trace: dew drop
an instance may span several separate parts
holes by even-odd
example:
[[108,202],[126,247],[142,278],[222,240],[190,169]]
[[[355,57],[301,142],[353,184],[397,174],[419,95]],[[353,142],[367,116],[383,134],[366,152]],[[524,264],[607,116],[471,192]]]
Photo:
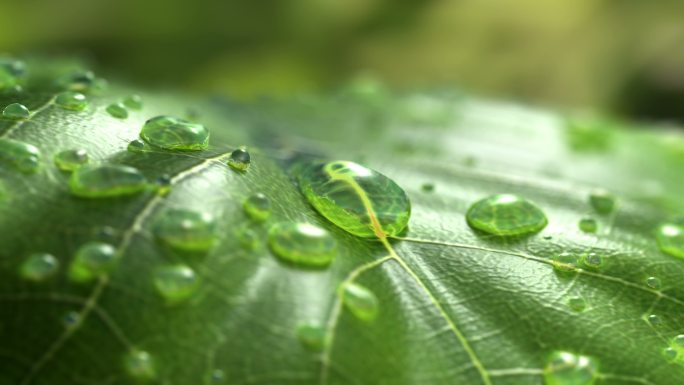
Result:
[[248,250],[253,250],[257,248],[259,244],[259,237],[256,232],[247,226],[241,226],[234,232],[239,242],[242,247]]
[[341,293],[342,301],[346,308],[357,318],[365,322],[373,321],[378,316],[379,306],[378,299],[372,291],[362,285],[351,282],[341,284]]
[[263,193],[257,193],[244,200],[243,207],[247,215],[251,218],[257,221],[262,221],[266,219],[270,216],[271,210],[271,202]]
[[66,91],[68,92],[63,92],[57,95],[55,102],[57,105],[64,109],[75,111],[80,111],[85,109],[88,103],[86,98],[83,94],[76,92]]
[[143,105],[142,97],[140,95],[134,94],[128,96],[124,98],[123,103],[125,106],[129,108],[134,110],[138,110],[142,109]]
[[677,349],[682,350],[684,353],[684,334],[682,334],[675,336],[672,340],[672,346],[676,348]]
[[319,324],[315,323],[306,323],[300,324],[297,328],[297,335],[300,342],[305,346],[310,349],[315,350],[321,350],[325,343],[326,331],[324,327]]
[[189,122],[179,118],[162,115],[150,119],[146,121],[140,133],[140,137],[149,144],[156,147],[168,150],[199,151],[207,148],[209,140],[209,130],[203,125]]
[[646,278],[645,282],[648,287],[655,290],[660,290],[662,286],[662,283],[660,279],[656,277],[652,276],[647,278]]
[[62,322],[65,328],[71,328],[75,327],[79,325],[82,319],[81,315],[79,312],[75,311],[68,311],[63,317]]
[[155,222],[153,230],[156,237],[163,243],[174,249],[190,252],[205,252],[212,248],[217,239],[215,219],[208,213],[185,209],[169,209],[162,213]]
[[301,170],[298,178],[301,191],[313,207],[322,215],[338,227],[356,236],[367,238],[399,235],[406,227],[410,216],[411,205],[406,192],[391,179],[376,171],[350,161],[335,161],[326,163],[309,165]]
[[136,153],[140,153],[152,151],[152,148],[143,141],[144,140],[138,139],[137,139],[130,141],[127,147],[127,151]]
[[589,197],[589,201],[591,205],[597,213],[602,214],[608,214],[612,212],[615,208],[616,204],[616,198],[613,194],[606,190],[602,189],[598,189],[591,192]]
[[80,247],[76,252],[70,266],[69,275],[70,279],[77,282],[86,282],[98,277],[109,272],[113,268],[117,261],[119,256],[115,247],[107,243],[99,242],[88,242]]
[[77,71],[63,76],[57,79],[57,84],[60,88],[71,91],[77,91],[84,92],[90,90],[96,82],[96,78],[94,73],[91,71],[86,70],[82,71]]
[[244,172],[250,167],[251,161],[251,157],[248,151],[244,148],[238,148],[231,153],[227,162],[228,165],[235,170]]
[[22,264],[20,268],[20,276],[24,279],[36,282],[43,281],[56,274],[59,268],[59,262],[53,255],[46,253],[35,253],[28,256],[28,257]]
[[65,150],[55,154],[53,159],[56,167],[62,171],[69,172],[73,171],[82,166],[88,163],[89,159],[87,151],[83,149],[72,149],[70,150]]
[[30,112],[28,108],[22,104],[18,103],[13,103],[8,105],[4,108],[2,113],[3,117],[8,119],[17,120],[28,119],[30,116]]
[[676,223],[667,223],[658,227],[656,234],[656,239],[659,249],[663,252],[669,255],[680,258],[684,258],[684,225]]
[[601,267],[603,263],[603,258],[598,253],[594,252],[589,252],[587,253],[582,255],[581,261],[583,266],[593,269],[597,269]]
[[199,280],[194,271],[190,267],[180,264],[178,265],[166,266],[158,268],[154,274],[154,285],[160,295],[170,303],[177,303],[188,299],[195,293],[199,285]]
[[133,350],[124,357],[124,367],[126,372],[132,377],[139,380],[153,380],[157,375],[153,357],[148,352],[140,350]]
[[125,196],[139,193],[147,189],[149,185],[147,180],[143,174],[133,167],[121,165],[106,165],[88,165],[78,168],[72,173],[69,184],[71,193],[76,196],[86,198],[107,198],[112,197]]
[[41,154],[39,149],[33,145],[12,139],[0,138],[0,162],[4,163],[13,167],[23,173],[35,173],[40,167],[40,162]]
[[576,312],[581,312],[585,310],[587,306],[586,302],[582,297],[576,296],[572,296],[574,297],[570,297],[567,301],[567,304],[570,309]]
[[337,254],[337,242],[327,231],[317,226],[306,223],[298,223],[283,222],[273,225],[269,230],[268,240],[270,248],[276,256],[285,261],[298,265],[310,267],[323,267],[329,265]]
[[106,110],[112,117],[120,119],[126,119],[129,115],[125,105],[120,102],[116,102],[118,103],[113,103],[107,106]]
[[592,218],[583,218],[578,222],[578,226],[580,230],[586,233],[595,233],[598,229],[598,224],[596,220]]
[[587,356],[579,355],[563,351],[555,351],[547,358],[547,362],[544,371],[544,377],[545,385],[593,385],[596,381],[598,377],[598,364],[595,359]]
[[555,270],[562,273],[573,272],[577,271],[577,264],[578,260],[577,256],[571,253],[567,252],[563,252],[554,256],[553,255],[551,262],[554,269]]
[[653,326],[658,326],[662,324],[662,320],[658,315],[652,314],[650,315],[648,315],[647,319],[649,323]]
[[677,359],[679,355],[679,354],[678,350],[671,347],[666,347],[668,348],[663,349],[663,356],[669,361],[673,361]]
[[543,229],[548,223],[547,218],[542,210],[532,203],[518,196],[510,194],[500,194],[488,197],[473,204],[469,209],[466,215],[467,223],[473,228],[491,234],[501,236],[517,236],[535,233]]

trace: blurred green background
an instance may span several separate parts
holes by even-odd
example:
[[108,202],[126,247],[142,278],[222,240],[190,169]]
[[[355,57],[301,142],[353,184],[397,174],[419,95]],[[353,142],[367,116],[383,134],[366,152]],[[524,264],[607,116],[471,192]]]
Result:
[[13,54],[77,54],[86,57],[100,72],[150,87],[160,86],[246,97],[264,94],[287,95],[298,92],[333,88],[360,74],[371,74],[394,88],[457,87],[473,94],[565,108],[588,107],[641,120],[684,121],[684,0],[582,0],[560,1],[538,0],[436,0],[414,1],[395,0],[207,1],[129,0],[25,0],[0,2],[0,50]]

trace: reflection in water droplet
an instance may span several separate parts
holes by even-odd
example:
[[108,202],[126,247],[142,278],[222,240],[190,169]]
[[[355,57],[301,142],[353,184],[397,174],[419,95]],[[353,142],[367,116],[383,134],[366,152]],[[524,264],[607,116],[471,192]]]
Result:
[[313,267],[323,267],[329,265],[337,254],[337,241],[325,230],[312,224],[302,223],[281,222],[274,225],[269,229],[269,245],[274,254],[282,260],[298,265]]
[[56,274],[59,268],[59,262],[53,255],[45,253],[35,253],[28,256],[28,257],[22,264],[20,268],[20,276],[24,279],[37,282],[46,280]]
[[140,133],[140,137],[149,144],[156,147],[168,150],[199,151],[207,148],[210,134],[208,129],[203,125],[189,122],[185,120],[169,116],[162,115],[150,119],[146,121]]
[[158,240],[177,250],[192,252],[205,252],[212,248],[217,240],[216,229],[216,224],[214,218],[208,213],[185,209],[169,209],[162,213],[155,222],[153,231]]
[[684,225],[676,223],[667,223],[658,227],[656,234],[656,240],[660,250],[669,255],[680,258],[684,258]]
[[596,220],[592,218],[583,218],[579,221],[578,225],[581,231],[582,231],[586,233],[595,233],[598,229],[598,224]]
[[82,94],[77,92],[71,92],[69,91],[58,94],[55,100],[56,105],[57,105],[64,109],[75,111],[79,111],[84,110],[87,106],[88,102],[86,97]]
[[243,204],[243,207],[247,215],[251,218],[257,221],[262,221],[266,219],[270,216],[271,210],[271,202],[265,195],[261,193],[256,194],[252,195],[245,200]]
[[77,169],[72,173],[69,184],[71,193],[77,196],[85,198],[105,198],[130,195],[139,193],[147,189],[149,185],[147,179],[136,169],[129,166],[103,164],[105,165],[89,165],[83,166]]
[[69,278],[74,281],[79,282],[86,282],[98,277],[109,272],[115,265],[119,256],[114,246],[107,243],[97,242],[91,241],[81,246],[76,252],[70,266],[69,273]]
[[157,374],[153,358],[148,352],[140,350],[133,350],[124,357],[124,368],[128,375],[138,380],[151,380],[155,378]]
[[129,116],[128,111],[123,103],[119,102],[115,103],[112,103],[106,107],[106,111],[113,117],[120,119],[125,119]]
[[340,293],[343,303],[350,312],[357,318],[362,321],[367,322],[373,321],[377,317],[379,310],[379,303],[377,298],[374,293],[362,285],[351,282],[347,282],[342,284]]
[[616,197],[611,193],[602,189],[598,189],[591,192],[589,197],[589,201],[591,205],[597,213],[602,214],[608,214],[612,212],[615,208],[616,204]]
[[27,107],[22,104],[17,103],[13,103],[6,106],[3,110],[2,114],[4,118],[15,120],[28,119],[30,116],[30,112]]
[[238,148],[231,153],[229,158],[227,162],[228,165],[235,170],[244,172],[250,167],[251,161],[251,157],[248,151],[244,148]]
[[186,300],[192,296],[196,291],[199,285],[199,280],[194,271],[187,265],[180,265],[167,266],[159,268],[155,271],[154,278],[154,284],[158,292],[170,303],[175,303]]
[[38,148],[30,144],[11,139],[4,138],[0,138],[0,162],[10,166],[23,173],[34,173],[38,171],[40,167],[40,162],[41,154]]
[[598,377],[598,364],[595,359],[587,356],[579,355],[563,351],[555,351],[547,358],[547,362],[544,371],[544,377],[545,385],[593,385],[596,381]]
[[71,150],[65,150],[55,154],[53,159],[56,167],[62,171],[70,172],[88,163],[89,159],[87,151],[83,149],[73,149]]
[[515,195],[507,194],[500,194],[491,196],[474,203],[469,209],[466,215],[467,222],[473,228],[491,234],[501,236],[514,236],[525,235],[535,233],[543,229],[548,223],[547,219],[543,211],[531,202]]

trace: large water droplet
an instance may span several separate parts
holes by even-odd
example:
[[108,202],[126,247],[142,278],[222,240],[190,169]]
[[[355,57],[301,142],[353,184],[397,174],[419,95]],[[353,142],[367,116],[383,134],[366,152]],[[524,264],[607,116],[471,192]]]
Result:
[[595,359],[587,356],[579,355],[563,351],[555,351],[548,357],[544,372],[544,377],[545,385],[593,385],[596,381],[598,377],[598,364]]
[[300,324],[297,328],[297,335],[301,343],[305,346],[313,350],[321,350],[325,343],[326,331],[324,327],[319,324],[315,323],[306,323]]
[[469,209],[466,215],[467,223],[473,228],[491,234],[501,236],[517,236],[535,233],[543,229],[548,223],[547,219],[543,211],[534,204],[518,196],[510,194],[500,194],[488,197],[473,204]]
[[580,230],[586,233],[595,233],[598,229],[598,224],[596,220],[592,218],[583,218],[579,220],[578,226]]
[[257,193],[247,198],[243,203],[243,207],[247,215],[251,218],[258,221],[262,221],[266,219],[270,216],[271,210],[271,204],[269,199],[265,195],[261,193]]
[[230,167],[238,171],[242,171],[243,172],[247,170],[250,166],[251,162],[251,157],[248,151],[244,148],[238,148],[231,153],[227,163]]
[[204,125],[189,122],[182,119],[162,115],[150,119],[146,121],[140,133],[140,137],[148,143],[153,146],[169,150],[177,150],[194,151],[203,150],[208,147],[209,135],[209,131]]
[[2,114],[4,118],[15,120],[28,119],[30,116],[30,112],[28,108],[22,104],[18,103],[13,103],[6,106],[3,110]]
[[613,194],[606,190],[598,189],[591,192],[589,197],[589,201],[591,205],[597,213],[604,214],[609,214],[615,209],[616,205],[616,198]]
[[64,109],[75,111],[80,111],[86,108],[87,104],[88,104],[87,99],[83,94],[76,92],[66,91],[68,92],[63,92],[57,95],[55,102],[56,104]]
[[410,216],[411,206],[406,192],[392,180],[379,172],[348,161],[334,161],[329,163],[308,165],[302,169],[298,178],[301,191],[316,210],[334,224],[346,231],[357,236],[366,238],[399,235],[406,227]]
[[28,256],[28,257],[22,264],[20,268],[20,273],[21,277],[27,280],[34,281],[36,282],[45,280],[56,274],[59,268],[59,262],[53,255],[46,253],[35,253]]
[[379,303],[377,298],[374,293],[362,285],[351,282],[346,282],[341,287],[341,293],[342,301],[346,308],[357,318],[368,323],[377,317],[379,310]]
[[148,352],[140,350],[133,350],[124,357],[124,369],[130,376],[138,380],[153,380],[157,375],[153,357]]
[[282,222],[272,226],[269,231],[269,245],[274,254],[283,260],[294,264],[312,267],[321,267],[329,265],[337,254],[337,242],[326,230],[311,224]]
[[154,284],[160,295],[170,303],[177,303],[188,299],[195,293],[199,285],[199,280],[194,271],[189,266],[178,264],[180,265],[167,266],[159,268],[154,272]]
[[77,282],[86,282],[98,277],[109,272],[115,265],[119,256],[115,247],[109,244],[100,242],[88,242],[80,247],[76,252],[70,266],[69,278]]
[[125,106],[129,108],[134,110],[138,110],[142,109],[143,106],[143,102],[141,96],[136,94],[133,94],[128,96],[124,98],[123,103]]
[[148,188],[148,181],[138,170],[130,166],[116,165],[88,165],[79,168],[72,173],[70,180],[70,189],[73,194],[80,197],[89,198],[104,198],[131,195],[139,193]]
[[55,166],[60,170],[69,172],[73,171],[82,166],[88,163],[89,159],[87,151],[83,149],[73,149],[71,150],[65,150],[55,154],[54,159]]
[[65,328],[73,328],[79,326],[82,320],[82,318],[80,313],[76,311],[69,311],[63,316],[62,321],[63,324]]
[[672,256],[680,258],[684,258],[684,225],[677,223],[667,223],[658,227],[656,234],[657,243],[661,251]]
[[118,103],[113,103],[109,105],[106,107],[106,111],[113,117],[120,119],[126,119],[129,115],[125,105],[120,102],[116,102]]
[[208,213],[185,209],[169,209],[162,213],[155,222],[154,227],[154,234],[160,241],[173,248],[179,250],[193,252],[205,252],[212,248],[217,239],[215,219]]
[[0,138],[0,162],[4,163],[13,167],[23,173],[35,173],[40,167],[41,152],[33,145],[12,139]]

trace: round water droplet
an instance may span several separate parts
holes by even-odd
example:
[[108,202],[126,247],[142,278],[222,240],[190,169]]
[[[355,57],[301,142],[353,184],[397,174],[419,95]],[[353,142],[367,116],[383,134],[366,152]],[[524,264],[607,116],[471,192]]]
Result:
[[106,110],[112,117],[120,119],[126,119],[129,115],[125,105],[120,102],[116,102],[118,103],[113,103],[107,106]]
[[251,157],[248,151],[244,148],[238,148],[231,153],[227,163],[230,167],[238,171],[246,171],[249,167],[251,163]]
[[684,258],[684,225],[673,223],[667,223],[658,227],[656,234],[656,240],[660,250],[669,255],[680,258]]
[[500,194],[491,196],[474,203],[469,209],[466,215],[467,223],[473,228],[491,234],[501,236],[514,236],[525,235],[535,233],[543,229],[548,223],[547,219],[543,211],[532,203],[520,197],[510,194]]
[[189,122],[178,118],[162,115],[150,119],[146,121],[140,133],[140,137],[149,144],[156,147],[168,150],[175,150],[194,151],[203,150],[208,147],[209,137],[209,131],[204,125]]
[[598,364],[595,359],[587,356],[579,355],[563,351],[555,351],[547,358],[547,362],[544,371],[544,377],[545,385],[593,385],[596,381],[598,377]]
[[258,221],[262,221],[266,219],[270,216],[271,210],[271,204],[269,199],[265,195],[261,193],[257,193],[247,198],[243,203],[243,207],[247,215],[251,218]]
[[297,326],[297,334],[298,338],[303,345],[313,350],[321,350],[325,343],[326,331],[324,327],[319,324],[315,323],[307,323]]
[[615,209],[616,205],[616,197],[611,193],[602,189],[598,189],[591,192],[589,197],[589,201],[591,205],[597,213],[602,214],[609,214]]
[[136,94],[135,94],[127,96],[123,101],[123,104],[127,107],[134,110],[138,110],[142,109],[143,106],[143,102],[141,96]]
[[651,277],[646,278],[645,282],[648,287],[653,289],[656,290],[660,290],[662,286],[661,280],[659,278],[651,276]]
[[354,235],[367,238],[399,235],[406,227],[410,217],[411,205],[408,197],[404,190],[392,180],[381,173],[349,161],[335,161],[327,163],[310,165],[302,169],[298,178],[301,191],[313,207],[333,224]]
[[575,297],[570,297],[567,301],[568,307],[572,310],[576,312],[581,312],[585,310],[587,306],[586,302],[583,298],[578,296],[573,296]]
[[329,265],[337,254],[337,241],[325,230],[312,224],[283,222],[273,225],[269,230],[269,234],[268,239],[270,248],[276,256],[287,262],[299,265],[311,267],[323,267]]
[[676,348],[677,349],[682,350],[684,353],[684,334],[682,334],[675,336],[672,340],[672,346]]
[[580,230],[586,233],[595,233],[598,229],[598,224],[596,220],[592,218],[583,218],[579,220],[578,226]]
[[20,274],[23,279],[37,282],[46,280],[56,274],[59,268],[59,262],[53,255],[45,253],[34,253],[29,256],[22,264],[20,268]]
[[679,355],[679,352],[675,349],[671,347],[666,347],[668,348],[663,349],[663,356],[669,361],[673,361],[677,359]]
[[185,265],[175,265],[158,268],[154,274],[154,284],[159,294],[169,302],[174,303],[186,300],[192,296],[198,288],[199,284],[199,280],[194,271],[189,267]]
[[433,192],[435,188],[435,185],[432,183],[425,183],[421,185],[421,189],[425,192]]
[[76,252],[70,266],[69,278],[77,282],[86,282],[98,277],[109,272],[113,268],[117,261],[119,256],[115,247],[107,243],[97,242],[88,242],[80,247]]
[[149,185],[147,179],[136,169],[130,166],[116,165],[108,165],[88,165],[78,168],[72,173],[69,184],[71,192],[74,195],[85,198],[105,198],[130,195],[139,193],[147,189]]
[[80,313],[76,311],[68,311],[63,317],[62,322],[65,328],[70,328],[78,326],[80,323],[82,318]]
[[652,314],[650,315],[648,315],[647,319],[649,323],[653,326],[657,326],[662,324],[662,320],[658,315]]
[[15,140],[4,138],[0,138],[0,162],[1,162],[13,167],[23,173],[34,173],[39,170],[41,154],[38,148],[30,144]]
[[13,103],[8,105],[4,108],[2,113],[3,117],[8,119],[17,120],[28,119],[30,116],[30,112],[28,108],[22,104],[18,103]]
[[140,153],[148,152],[153,151],[153,148],[143,141],[144,140],[139,139],[135,139],[128,143],[127,149],[129,152]]
[[256,249],[259,245],[259,241],[260,241],[259,237],[256,232],[247,226],[241,226],[236,230],[235,234],[239,242],[242,247],[248,250],[252,250]]
[[59,170],[69,172],[73,171],[82,166],[88,163],[89,159],[87,151],[83,149],[74,149],[70,150],[65,150],[58,153],[54,155],[54,161],[55,165]]
[[367,322],[373,321],[377,317],[379,310],[379,303],[377,298],[374,293],[362,285],[351,282],[341,284],[341,293],[342,301],[345,306],[354,316],[360,320]]
[[65,90],[74,91],[87,91],[91,89],[95,83],[96,79],[95,75],[92,71],[86,70],[78,71],[62,76],[57,80],[57,85],[61,88]]
[[598,254],[594,252],[589,252],[583,255],[582,256],[581,261],[583,266],[589,268],[593,269],[597,269],[601,267],[603,263],[603,258]]
[[155,235],[160,241],[173,248],[178,250],[192,252],[205,252],[212,248],[217,239],[216,230],[216,224],[214,218],[208,213],[184,209],[169,209],[162,213],[155,222],[153,231]]
[[138,380],[151,380],[155,378],[157,374],[153,358],[148,352],[140,350],[133,350],[124,357],[124,368],[128,375]]
[[86,98],[83,94],[76,92],[66,91],[68,92],[63,92],[57,95],[55,102],[57,105],[64,109],[75,111],[80,111],[85,109],[88,103]]
[[578,260],[577,256],[571,253],[567,252],[563,252],[554,256],[553,255],[551,262],[554,269],[559,272],[575,272],[577,269],[577,264]]

